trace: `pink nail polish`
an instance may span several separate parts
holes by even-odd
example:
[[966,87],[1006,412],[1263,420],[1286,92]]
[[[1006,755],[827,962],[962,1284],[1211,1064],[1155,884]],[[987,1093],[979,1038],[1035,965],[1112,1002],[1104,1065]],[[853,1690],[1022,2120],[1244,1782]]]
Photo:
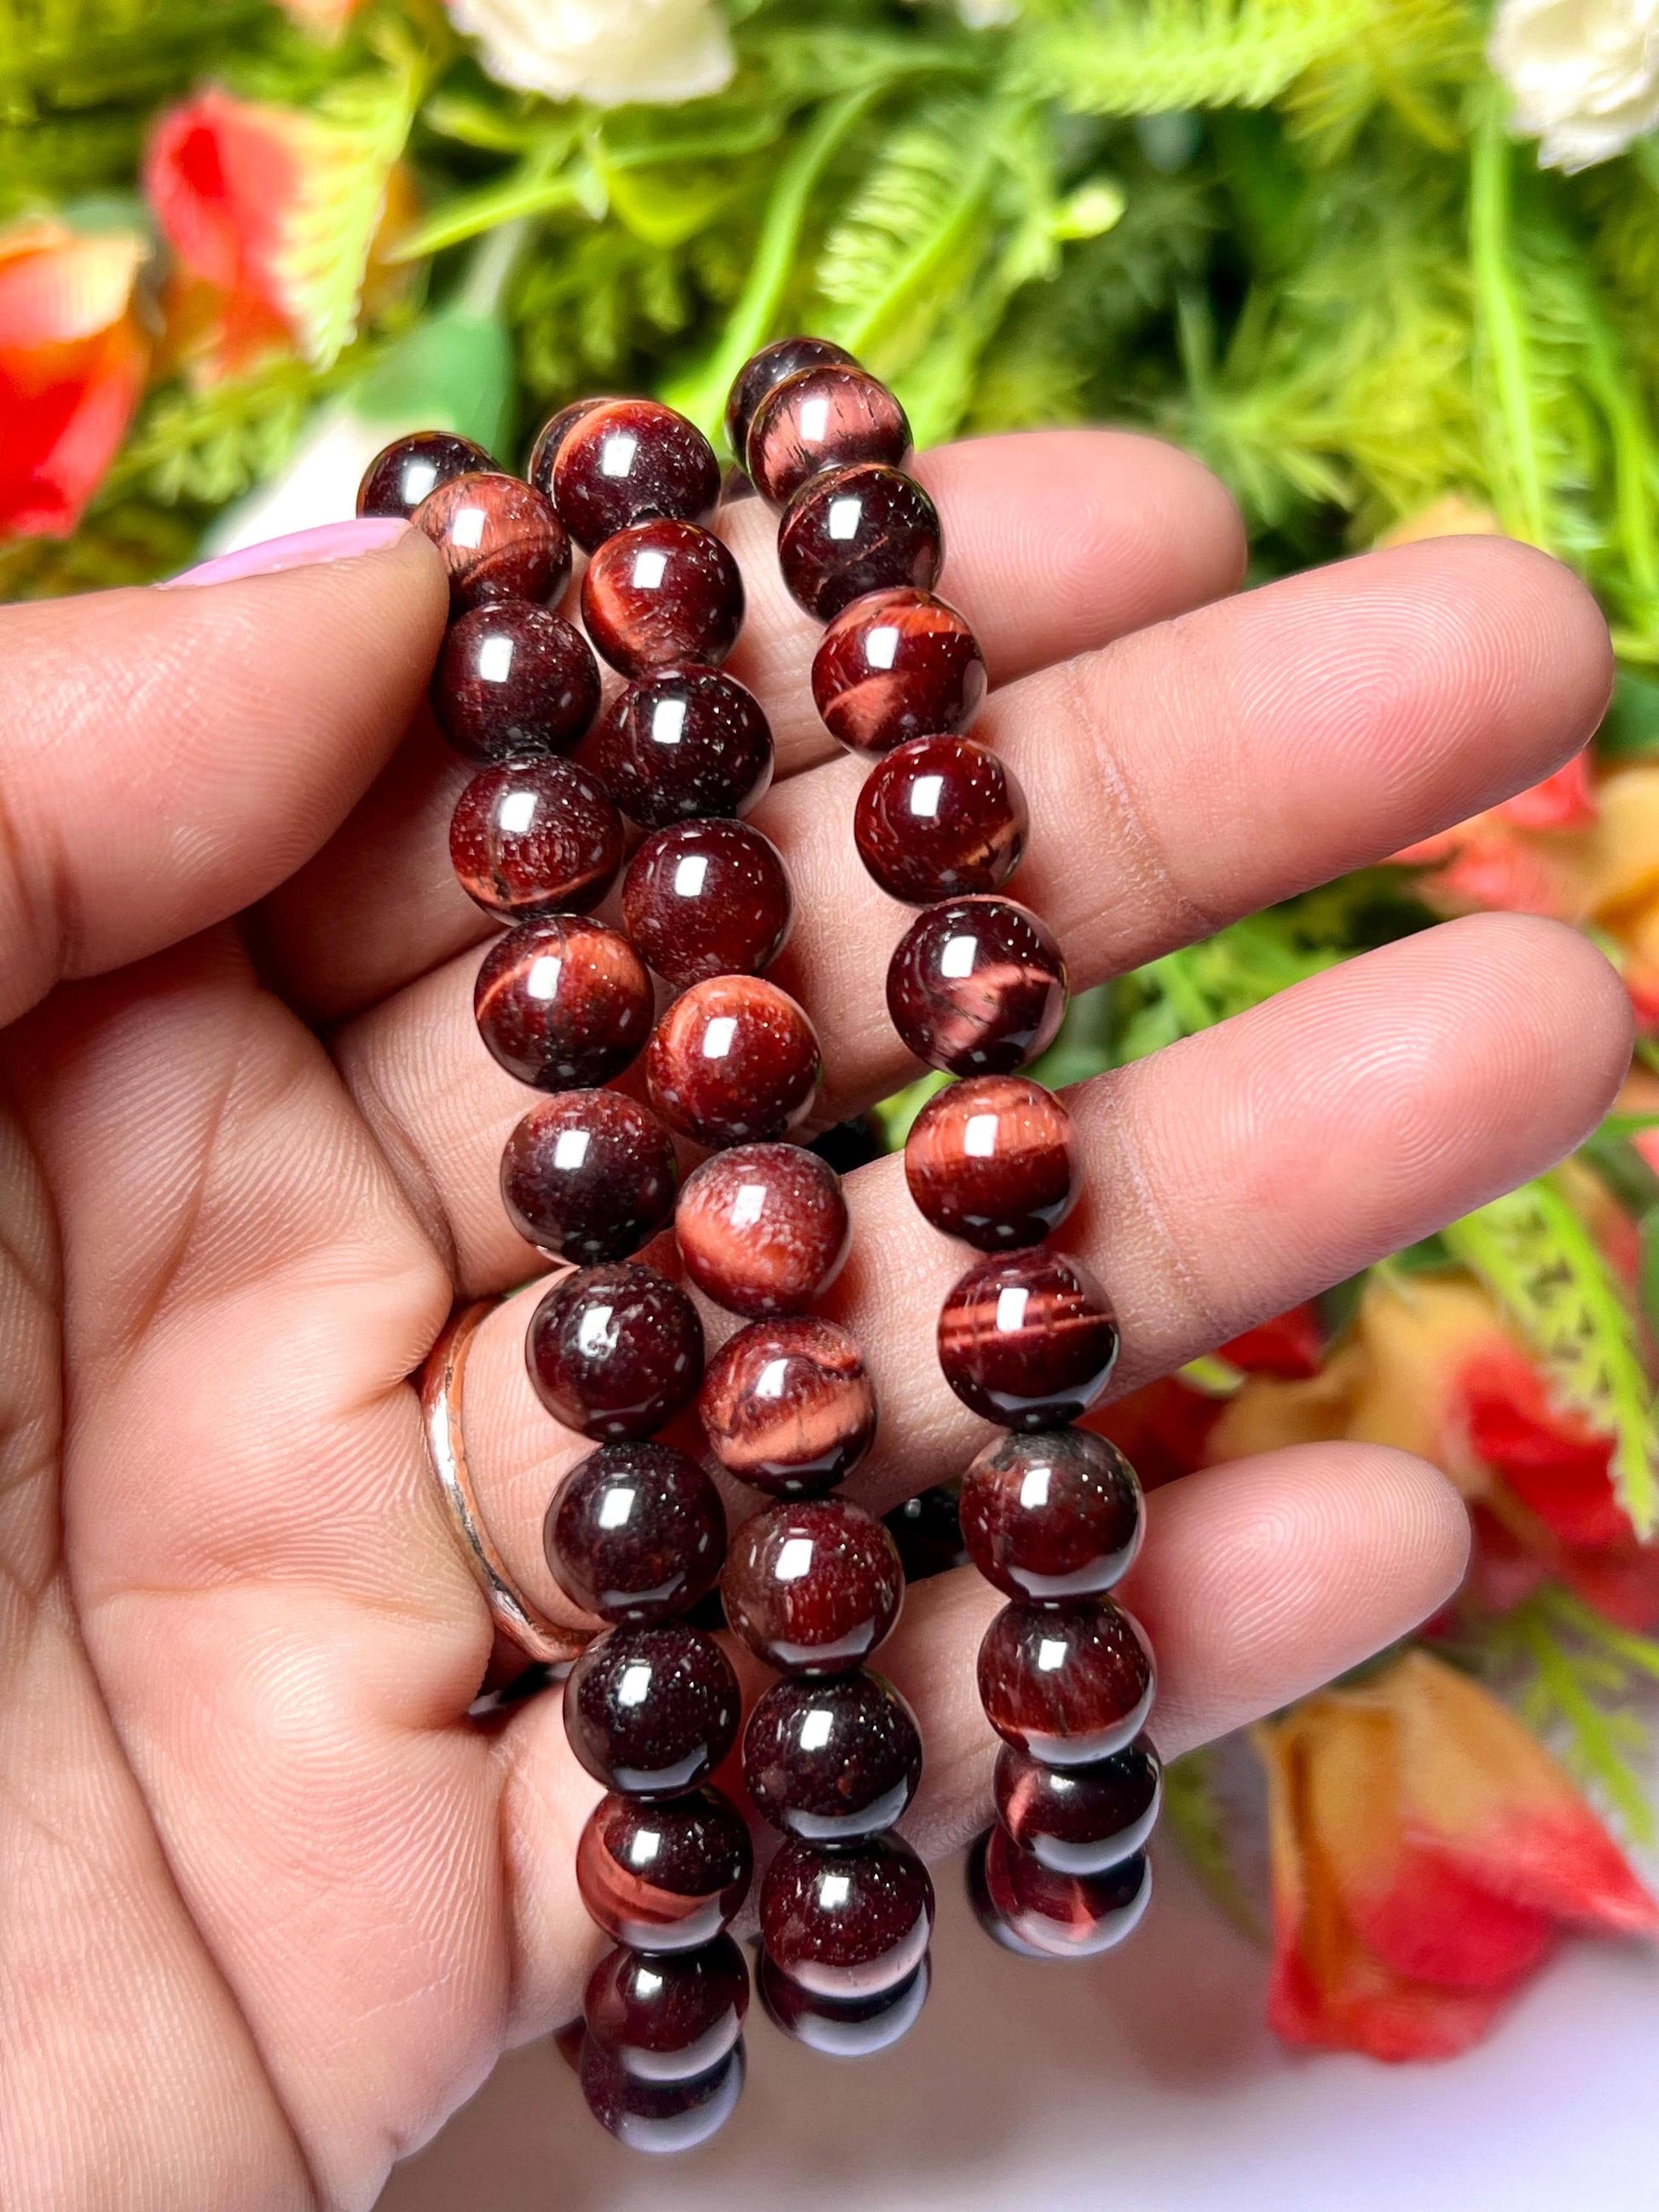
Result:
[[363,517],[322,526],[219,555],[162,583],[160,588],[210,585],[276,574],[283,571],[347,559],[386,548],[395,543],[410,526],[402,517]]

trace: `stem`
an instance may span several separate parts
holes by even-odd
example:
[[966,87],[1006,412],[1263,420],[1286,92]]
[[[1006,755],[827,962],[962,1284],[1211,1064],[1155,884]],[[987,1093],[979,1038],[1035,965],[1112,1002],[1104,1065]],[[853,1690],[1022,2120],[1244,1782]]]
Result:
[[1547,550],[1550,542],[1528,361],[1528,338],[1510,260],[1511,153],[1503,115],[1496,100],[1488,100],[1477,125],[1472,144],[1469,211],[1471,271],[1478,330],[1492,362],[1507,468],[1493,473],[1506,477],[1515,491],[1512,517],[1516,533]]
[[472,258],[468,270],[455,295],[455,302],[473,315],[483,319],[496,314],[531,229],[527,217],[507,222],[486,235]]

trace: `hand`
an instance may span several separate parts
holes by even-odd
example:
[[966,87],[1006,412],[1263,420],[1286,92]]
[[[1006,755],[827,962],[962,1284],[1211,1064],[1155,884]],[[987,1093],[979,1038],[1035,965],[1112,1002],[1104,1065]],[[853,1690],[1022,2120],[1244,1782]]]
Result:
[[[446,611],[437,557],[413,532],[380,550],[275,574],[0,611],[0,999],[6,1103],[0,1190],[0,1323],[5,1344],[0,1538],[0,2199],[14,2212],[362,2207],[513,2044],[571,2016],[599,1943],[574,1892],[573,1847],[597,1789],[568,1753],[556,1694],[531,1699],[492,1732],[466,1718],[491,1651],[489,1620],[435,1496],[410,1380],[458,1297],[508,1289],[534,1270],[496,1194],[500,1148],[530,1098],[486,1057],[469,1011],[483,920],[452,881],[444,833],[465,773],[418,711]],[[1586,740],[1607,701],[1609,646],[1595,604],[1561,568],[1516,544],[1470,538],[1377,554],[1240,597],[1240,525],[1219,486],[1178,453],[1123,434],[1064,432],[950,449],[923,465],[952,541],[944,586],[979,629],[996,683],[983,726],[1024,781],[1034,835],[1018,890],[1054,925],[1081,988],[1450,823],[1542,777]],[[1595,1123],[1626,1068],[1629,1018],[1617,980],[1585,939],[1549,923],[1503,917],[1456,922],[1367,956],[1073,1095],[1089,1194],[1071,1230],[1122,1315],[1127,1389],[1331,1284],[1545,1167]],[[1159,1492],[1130,1595],[1161,1656],[1157,1739],[1171,1756],[1282,1704],[1407,1631],[1454,1589],[1465,1558],[1462,1510],[1433,1470],[1389,1449],[1334,1444],[1225,1467]],[[780,975],[827,1040],[829,1119],[876,1100],[912,1073],[885,1021],[881,981],[904,918],[862,875],[849,830],[860,764],[831,755],[805,684],[815,632],[782,599],[760,507],[727,517],[750,583],[751,625],[735,666],[775,719],[781,779],[756,818],[787,856],[799,920]],[[963,1257],[914,1215],[893,1161],[853,1178],[856,1255],[836,1296],[883,1394],[884,1438],[856,1489],[880,1509],[961,1468],[982,1433],[935,1372],[932,1319]],[[919,1586],[882,1662],[920,1710],[930,1763],[909,1831],[930,1851],[958,1844],[984,1818],[991,1740],[975,1705],[971,1655],[997,1597],[968,1572]],[[488,1517],[523,1587],[556,1613],[538,1533],[550,1491],[584,1449],[533,1401],[520,1352],[528,1290],[482,1329],[466,1383],[467,1439]]]

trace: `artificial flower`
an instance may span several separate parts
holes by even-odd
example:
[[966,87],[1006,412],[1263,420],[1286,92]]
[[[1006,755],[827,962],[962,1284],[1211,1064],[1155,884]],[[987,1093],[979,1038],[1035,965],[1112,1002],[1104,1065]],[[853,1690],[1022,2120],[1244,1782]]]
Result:
[[1659,0],[1501,0],[1487,48],[1492,66],[1513,96],[1515,129],[1538,141],[1541,165],[1571,172],[1608,160],[1659,124]]
[[130,230],[82,234],[55,220],[26,219],[0,234],[0,537],[66,536],[74,530],[119,446],[144,385],[149,348],[137,311],[134,287],[149,248],[143,237]]
[[451,13],[459,27],[477,40],[483,69],[501,82],[555,100],[581,99],[606,106],[634,102],[675,103],[719,92],[731,81],[736,64],[725,21],[712,0],[451,0]]

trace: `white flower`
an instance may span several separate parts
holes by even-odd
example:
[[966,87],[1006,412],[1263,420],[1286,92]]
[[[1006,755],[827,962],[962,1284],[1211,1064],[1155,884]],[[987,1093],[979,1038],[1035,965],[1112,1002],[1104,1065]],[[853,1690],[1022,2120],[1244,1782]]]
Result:
[[460,29],[478,39],[484,69],[501,82],[556,100],[581,98],[604,106],[633,102],[673,103],[718,92],[731,81],[735,62],[726,24],[712,0],[451,0],[451,13]]
[[1659,0],[1500,0],[1488,50],[1491,64],[1513,95],[1515,127],[1524,136],[1539,138],[1541,165],[1573,172],[1611,158],[1659,124]]

